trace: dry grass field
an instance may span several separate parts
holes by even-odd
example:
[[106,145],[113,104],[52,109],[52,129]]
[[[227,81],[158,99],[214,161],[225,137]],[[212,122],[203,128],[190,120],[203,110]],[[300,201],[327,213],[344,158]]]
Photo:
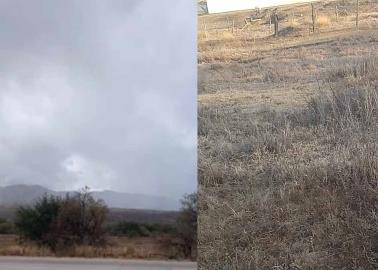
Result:
[[[123,258],[146,259],[186,259],[179,246],[180,240],[171,235],[162,233],[156,233],[153,235],[144,237],[140,236],[129,237],[123,236],[109,236],[105,247],[81,246],[76,246],[65,249],[55,253],[46,247],[40,246],[32,242],[20,242],[16,235],[3,234],[3,236],[0,231],[0,256],[52,256],[75,257],[100,257]],[[110,209],[106,226],[110,228],[120,222],[134,222],[142,226],[145,224],[160,224],[169,226],[175,224],[175,220],[178,216],[178,212],[124,209]],[[0,207],[0,219],[13,220],[16,208],[10,208]],[[0,221],[0,230],[2,229]]]
[[[251,11],[200,16],[198,24],[199,101],[199,267],[203,269],[378,269],[378,10],[378,1],[360,1],[360,31],[355,30],[355,1],[341,1],[316,3],[317,21],[315,33],[311,33],[311,8],[309,4],[278,8],[278,14],[281,19],[279,37],[273,38],[269,22],[270,10]],[[251,15],[262,19],[245,25],[244,19]],[[334,11],[338,4],[338,17]]]
[[132,238],[122,237],[110,237],[106,246],[107,247],[80,246],[76,246],[65,250],[61,250],[56,254],[46,247],[39,246],[33,243],[29,242],[20,243],[16,235],[0,235],[0,256],[51,256],[74,257],[99,258],[117,258],[140,259],[156,259],[160,260],[175,259],[185,259],[183,255],[175,248],[175,241],[178,241],[170,236],[148,237],[136,237]]

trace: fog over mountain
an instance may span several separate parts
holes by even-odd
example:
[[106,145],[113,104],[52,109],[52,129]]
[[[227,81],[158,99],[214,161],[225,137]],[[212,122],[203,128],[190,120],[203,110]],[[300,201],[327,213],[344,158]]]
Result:
[[[166,210],[179,210],[179,201],[171,198],[159,196],[152,196],[141,194],[124,193],[106,190],[107,191],[94,191],[90,193],[97,199],[105,200],[104,201],[109,207],[114,208],[139,209]],[[11,185],[13,186],[0,187],[0,206],[5,207],[12,207],[22,205],[29,205],[36,201],[39,198],[45,195],[64,196],[67,194],[73,194],[78,191],[54,191],[38,185]]]
[[[192,1],[94,0],[67,1],[63,0],[1,0],[0,8],[0,186],[19,184],[40,185],[52,190],[77,190],[85,186],[98,190],[113,190],[122,193],[172,197],[176,199],[196,189],[196,146],[197,134],[196,103],[196,32],[195,25],[196,3]],[[117,203],[117,195],[102,194]]]

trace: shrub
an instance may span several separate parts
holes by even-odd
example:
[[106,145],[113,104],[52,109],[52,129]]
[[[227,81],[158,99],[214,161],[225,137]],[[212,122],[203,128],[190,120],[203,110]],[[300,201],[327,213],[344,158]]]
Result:
[[13,234],[14,232],[14,225],[8,221],[4,219],[0,218],[0,234]]
[[147,230],[152,234],[172,234],[172,235],[176,234],[176,229],[173,225],[169,224],[158,224],[154,223],[156,224],[146,224],[144,225]]
[[197,193],[191,193],[193,194],[186,195],[181,202],[182,206],[181,211],[177,219],[177,232],[178,236],[182,239],[183,243],[183,248],[185,256],[190,257],[196,257],[197,239],[197,204],[198,198]]
[[48,244],[51,225],[56,219],[58,215],[59,209],[61,206],[61,200],[58,198],[50,196],[44,196],[35,202],[34,206],[28,207],[20,207],[16,212],[15,224],[17,232],[21,237],[26,239],[33,240],[37,241],[43,244]]
[[20,207],[17,211],[15,225],[18,233],[22,238],[35,241],[40,244],[49,246],[54,251],[77,244],[96,245],[104,244],[105,240],[105,231],[103,228],[107,212],[107,207],[102,201],[98,201],[93,198],[86,188],[82,191],[72,196],[67,195],[65,198],[61,198],[52,196],[45,196],[40,199],[31,207]]
[[368,128],[376,123],[377,118],[378,96],[378,92],[376,89],[366,88],[348,88],[344,89],[332,89],[328,91],[323,91],[321,95],[318,95],[310,99],[307,105],[303,110],[299,110],[287,115],[292,126],[298,125],[308,127],[322,126],[334,130],[343,130],[356,124],[361,130]]
[[366,57],[356,58],[352,61],[344,62],[336,62],[334,67],[328,72],[327,77],[329,81],[336,81],[342,79],[348,79],[353,81],[357,81],[360,85],[373,83],[377,81],[378,69],[378,58],[375,54],[370,57]]
[[148,236],[151,232],[142,224],[131,222],[122,221],[110,228],[110,231],[113,235],[120,236],[136,237],[141,236]]
[[52,238],[55,239],[54,248],[56,245],[71,246],[75,244],[96,245],[103,245],[105,242],[105,235],[104,224],[107,212],[108,211],[106,205],[101,201],[96,201],[85,189],[83,192],[79,193],[72,197],[68,196],[62,201],[61,207],[59,213],[55,222],[51,224],[51,230]]
[[109,233],[116,236],[139,237],[143,237],[147,236],[156,235],[166,234],[175,235],[176,233],[174,226],[167,224],[156,224],[140,223],[123,221],[112,225],[108,229]]

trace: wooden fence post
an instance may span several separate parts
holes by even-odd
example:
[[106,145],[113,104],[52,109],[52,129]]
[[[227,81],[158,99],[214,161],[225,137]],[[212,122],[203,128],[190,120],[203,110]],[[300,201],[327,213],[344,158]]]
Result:
[[316,17],[314,4],[312,3],[311,2],[312,14],[312,32],[315,33]]
[[357,4],[356,19],[356,28],[358,31],[359,27],[359,0],[357,0]]
[[272,16],[272,18],[274,26],[274,36],[277,37],[278,37],[279,27],[279,20],[278,16],[276,12],[274,12]]
[[336,3],[335,8],[336,22],[338,22],[339,15],[338,8],[337,4]]
[[270,31],[272,31],[272,16],[270,16],[270,24],[269,22]]

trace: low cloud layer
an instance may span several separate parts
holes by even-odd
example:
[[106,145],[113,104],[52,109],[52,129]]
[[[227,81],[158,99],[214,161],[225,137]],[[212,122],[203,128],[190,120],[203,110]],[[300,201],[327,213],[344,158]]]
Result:
[[113,0],[108,1],[92,0],[70,1],[60,0],[54,1],[2,0],[0,7],[0,185],[19,184],[38,184],[54,189],[77,189],[86,185],[96,189],[112,189],[118,191],[163,195],[177,197],[196,189],[196,69],[195,18],[196,10],[194,1]]

